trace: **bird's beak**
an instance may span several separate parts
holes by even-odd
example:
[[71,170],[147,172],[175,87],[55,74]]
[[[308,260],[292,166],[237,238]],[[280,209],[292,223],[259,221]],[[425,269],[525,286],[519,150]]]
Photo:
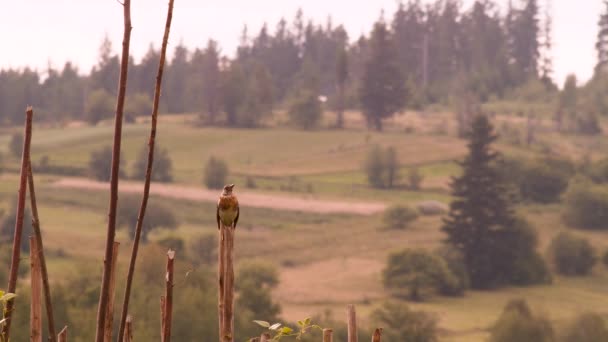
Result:
[[235,184],[231,184],[227,187],[231,190],[234,188]]

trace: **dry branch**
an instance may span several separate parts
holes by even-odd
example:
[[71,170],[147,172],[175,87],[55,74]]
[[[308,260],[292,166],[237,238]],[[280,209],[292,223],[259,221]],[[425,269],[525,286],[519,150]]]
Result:
[[162,339],[164,332],[165,327],[164,326],[166,314],[165,316],[165,298],[166,297],[162,296],[160,298],[160,314],[161,322],[160,320],[161,326],[160,335],[162,341]]
[[372,338],[372,342],[381,342],[382,330],[382,328],[376,328],[374,332]]
[[44,246],[42,241],[42,237],[38,212],[31,161],[28,160],[28,184],[30,199],[30,203],[32,214],[32,225],[34,236],[36,240],[37,249],[38,253],[37,254],[40,264],[46,312],[49,337],[49,342],[56,342],[56,335],[52,302],[48,274],[44,252]]
[[[28,169],[30,157],[29,157],[31,141],[33,111],[32,107],[28,107],[26,111],[26,118],[24,130],[25,131],[22,155],[20,179],[18,195],[16,218],[14,233],[12,255],[7,291],[10,293],[15,293],[17,284],[21,245],[24,216]],[[14,308],[14,298],[6,303],[5,317],[6,321],[2,329],[1,335],[4,340],[8,341],[10,336],[11,318]]]
[[332,342],[333,340],[333,330],[331,329],[323,329],[323,342]]
[[165,59],[168,40],[172,18],[174,0],[169,1],[167,16],[161,50],[159,65],[156,80],[151,121],[151,130],[148,145],[149,149],[145,179],[143,196],[138,216],[129,267],[123,300],[123,304],[119,327],[119,342],[123,342],[123,337],[130,298],[130,295],[141,234],[149,195],[152,172],[157,122],[163,72],[165,63]]
[[133,320],[131,315],[127,316],[126,321],[124,335],[125,335],[124,340],[126,342],[132,342],[133,340],[133,324],[132,322]]
[[58,336],[57,338],[58,342],[67,342],[68,327],[66,325],[61,331]]
[[357,342],[358,340],[357,330],[356,313],[354,305],[350,304],[349,304],[347,308],[347,313],[348,335],[348,342]]
[[220,228],[219,232],[218,245],[218,311],[219,333],[219,341],[222,342],[224,341],[222,333],[224,332],[224,302],[225,288],[224,284],[225,270],[225,257],[226,251],[224,242],[225,238],[225,229]]
[[116,265],[117,261],[118,251],[120,243],[115,241],[113,246],[112,263],[112,267],[110,277],[110,283],[109,296],[106,315],[107,319],[106,320],[104,336],[104,342],[112,342],[114,304],[115,284]]
[[234,241],[235,231],[234,227],[226,226],[220,220],[220,230],[224,232],[224,238],[223,243],[225,246],[224,255],[225,253],[224,277],[224,281],[223,330],[221,335],[223,342],[234,342],[234,283],[235,279],[234,272]]
[[42,310],[41,295],[42,283],[40,265],[40,261],[38,257],[38,248],[35,237],[30,236],[30,265],[31,269],[30,280],[31,285],[30,330],[30,342],[42,342]]
[[121,142],[122,128],[129,59],[129,50],[131,29],[130,4],[130,0],[124,0],[123,8],[124,26],[124,33],[123,37],[121,63],[115,119],[113,150],[110,183],[110,197],[107,232],[102,280],[97,318],[96,335],[96,342],[104,342],[104,330],[106,326],[108,301],[109,301],[110,279],[113,249],[116,229],[116,216],[118,196],[118,188]]
[[162,342],[171,342],[172,311],[173,293],[174,265],[175,251],[170,249],[167,253],[166,281],[165,303],[163,315],[163,327]]

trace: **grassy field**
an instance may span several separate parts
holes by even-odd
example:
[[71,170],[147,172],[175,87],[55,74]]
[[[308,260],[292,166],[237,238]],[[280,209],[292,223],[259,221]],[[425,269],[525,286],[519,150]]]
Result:
[[[465,142],[450,135],[438,135],[424,125],[439,124],[444,117],[422,118],[414,115],[412,119],[397,122],[403,127],[415,127],[413,134],[397,128],[385,133],[371,133],[355,127],[345,131],[323,131],[305,132],[282,128],[247,130],[197,127],[179,120],[164,120],[160,126],[159,143],[172,155],[175,183],[201,186],[203,163],[212,155],[227,160],[237,190],[247,176],[254,178],[258,187],[247,191],[273,194],[294,182],[312,190],[307,196],[340,200],[369,200],[413,205],[424,200],[449,201],[448,183],[451,176],[459,173],[456,161],[466,152]],[[380,276],[388,252],[406,247],[437,248],[443,239],[440,217],[422,217],[404,231],[382,230],[380,216],[332,215],[245,208],[240,223],[237,242],[237,260],[256,259],[272,263],[280,269],[281,283],[274,296],[283,304],[283,316],[288,319],[297,319],[331,309],[339,319],[347,303],[357,303],[362,318],[388,298],[381,285]],[[434,298],[428,302],[410,305],[439,314],[443,340],[448,341],[483,341],[491,324],[496,320],[505,302],[512,298],[526,298],[534,309],[547,313],[554,322],[563,323],[582,311],[596,311],[608,317],[608,272],[598,265],[592,277],[582,278],[555,278],[553,285],[525,288],[510,288],[489,292],[468,292],[464,298]],[[74,272],[78,263],[101,269],[108,194],[94,191],[60,189],[50,186],[60,175],[38,175],[40,211],[52,275],[55,280]],[[108,125],[93,127],[35,129],[32,148],[34,161],[46,155],[53,164],[86,169],[91,151],[110,144],[113,129]],[[370,147],[376,144],[396,147],[402,165],[401,174],[404,179],[410,167],[418,167],[424,178],[422,191],[392,190],[375,190],[368,187],[361,165]],[[179,236],[187,243],[199,235],[215,233],[214,204],[156,197],[151,201],[161,201],[175,212],[180,222],[178,230],[153,232],[150,239],[157,240],[169,236]],[[548,241],[564,227],[560,219],[560,205],[535,205],[518,208],[538,229],[541,252],[545,252]],[[608,143],[606,138],[559,137],[547,132],[539,138],[543,143],[552,143],[555,150],[572,159],[580,159],[585,151],[605,147]],[[131,164],[147,139],[148,126],[144,123],[126,125],[124,132],[124,158]],[[0,179],[0,196],[2,208],[7,208],[17,189],[17,174],[5,173]],[[587,237],[602,251],[608,248],[607,233],[576,232]],[[500,143],[499,148],[506,153],[531,156],[536,154],[533,149]],[[5,154],[10,133],[3,131],[0,135],[0,148]],[[129,248],[129,240],[123,228],[118,235],[124,252]],[[18,160],[9,158],[9,169],[17,169]],[[122,252],[121,263],[125,263],[127,253]]]

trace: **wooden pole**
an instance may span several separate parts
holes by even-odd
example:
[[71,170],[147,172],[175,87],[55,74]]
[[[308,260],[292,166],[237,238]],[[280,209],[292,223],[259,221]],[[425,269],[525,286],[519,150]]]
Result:
[[171,340],[172,311],[173,288],[174,270],[174,265],[175,251],[170,249],[167,253],[166,281],[165,303],[164,310],[164,318],[163,329],[162,342],[170,342]]
[[222,223],[219,230],[218,247],[218,312],[219,334],[219,341],[222,342],[224,341],[223,335],[224,331],[224,301],[225,287],[224,283],[225,271],[225,230]]
[[104,342],[112,342],[113,322],[114,303],[115,293],[115,280],[117,259],[120,242],[114,242],[113,248],[112,261],[112,267],[110,277],[110,281],[109,296],[106,315],[107,319],[106,320],[104,336]]
[[374,332],[372,338],[372,342],[381,342],[382,330],[382,328],[376,328]]
[[57,342],[52,303],[48,273],[44,251],[44,246],[42,241],[42,237],[40,225],[40,221],[38,212],[31,161],[28,160],[28,186],[30,198],[30,203],[32,214],[32,225],[34,236],[36,240],[37,250],[38,251],[37,255],[40,262],[40,266],[42,279],[42,283],[45,302],[49,339],[49,342]]
[[132,319],[133,321],[132,316],[128,315],[126,321],[124,322],[126,322],[124,334],[125,334],[124,341],[127,342],[132,342],[133,340],[133,329],[132,324],[133,326]]
[[323,342],[333,342],[333,330],[331,329],[323,329]]
[[[22,155],[20,179],[17,204],[12,253],[9,277],[7,289],[7,293],[15,293],[17,284],[23,226],[27,181],[27,172],[29,165],[29,157],[31,141],[33,111],[32,107],[28,107],[26,111],[26,117],[24,131],[24,139]],[[14,299],[10,299],[6,304],[5,313],[4,317],[6,321],[2,328],[0,334],[1,340],[10,341],[10,329],[12,321],[11,317],[14,311]]]
[[57,338],[58,342],[67,342],[68,327],[66,325],[61,331],[58,336]]
[[119,169],[120,162],[121,142],[123,114],[126,92],[129,58],[129,52],[131,28],[130,0],[124,0],[123,7],[124,32],[123,37],[121,63],[115,119],[114,136],[110,185],[110,197],[107,233],[105,251],[104,263],[97,318],[96,335],[95,342],[103,342],[105,337],[104,330],[106,326],[108,301],[109,301],[110,283],[113,248],[115,238],[116,226],[116,218],[118,195]]
[[118,341],[123,342],[123,337],[130,298],[130,296],[140,240],[143,227],[143,223],[146,211],[150,188],[154,155],[156,131],[162,80],[168,41],[172,18],[174,0],[170,0],[169,2],[164,34],[162,42],[159,65],[156,80],[151,121],[151,127],[148,145],[148,156],[143,195],[140,207],[136,226],[127,278],[119,327],[119,336]]
[[38,249],[35,237],[31,236],[30,239],[30,262],[31,270],[30,281],[31,285],[30,330],[30,342],[42,342],[42,310],[41,295],[42,283],[40,265],[40,261],[38,257]]
[[165,318],[166,317],[165,312],[165,298],[166,297],[162,296],[160,298],[160,308],[161,328],[160,332],[161,340],[162,341],[163,336],[164,332]]
[[224,282],[224,309],[223,326],[224,330],[222,334],[223,342],[234,342],[234,283],[235,279],[234,272],[234,236],[235,228],[223,226],[223,224],[220,220],[220,226],[223,231],[225,236],[224,242],[225,246],[225,259]]
[[356,313],[354,305],[350,304],[349,304],[347,308],[347,313],[348,335],[348,342],[358,342],[357,327],[356,317]]

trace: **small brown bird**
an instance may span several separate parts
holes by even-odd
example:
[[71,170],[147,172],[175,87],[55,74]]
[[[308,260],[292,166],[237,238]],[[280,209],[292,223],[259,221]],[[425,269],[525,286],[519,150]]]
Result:
[[226,226],[236,228],[237,223],[239,218],[239,205],[237,197],[233,193],[234,184],[224,186],[223,191],[218,201],[217,206],[216,216],[218,227],[218,231],[220,228],[220,221]]

